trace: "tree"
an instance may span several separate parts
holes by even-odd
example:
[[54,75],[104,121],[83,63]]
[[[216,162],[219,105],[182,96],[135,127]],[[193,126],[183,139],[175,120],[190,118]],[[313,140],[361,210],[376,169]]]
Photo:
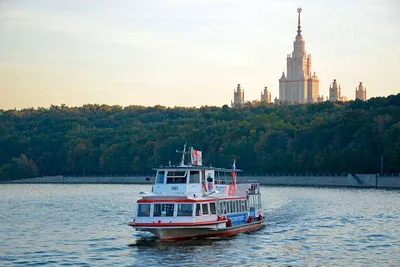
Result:
[[37,166],[36,165],[33,161],[28,159],[25,154],[21,154],[20,157],[16,158],[12,158],[11,162],[12,163],[4,165],[1,172],[2,176],[2,180],[11,180],[20,179],[31,178],[37,176],[38,172]]

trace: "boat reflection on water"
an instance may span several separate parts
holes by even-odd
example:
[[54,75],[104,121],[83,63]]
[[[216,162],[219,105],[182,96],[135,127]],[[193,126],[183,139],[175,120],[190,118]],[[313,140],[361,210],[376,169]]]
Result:
[[167,248],[176,247],[180,248],[185,247],[192,247],[212,245],[218,242],[225,241],[229,241],[234,239],[235,237],[231,236],[225,237],[213,237],[198,239],[193,239],[183,240],[171,242],[161,242],[157,237],[153,236],[149,236],[147,237],[140,237],[130,244],[128,244],[129,247],[158,248]]

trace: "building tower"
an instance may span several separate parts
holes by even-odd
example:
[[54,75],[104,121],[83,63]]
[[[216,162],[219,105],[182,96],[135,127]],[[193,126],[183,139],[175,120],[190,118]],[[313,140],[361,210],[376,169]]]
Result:
[[340,101],[341,99],[341,90],[340,86],[336,81],[336,79],[334,79],[332,85],[330,85],[329,90],[329,100],[332,101]]
[[357,88],[356,86],[356,96],[355,98],[363,101],[367,100],[367,96],[366,95],[367,93],[366,88],[361,81],[358,86]]
[[240,106],[244,104],[244,91],[240,86],[240,84],[238,84],[236,90],[234,90],[234,100],[235,101],[231,102],[231,106],[234,107]]
[[261,101],[265,101],[267,103],[271,103],[271,92],[269,92],[267,87],[264,87],[264,91],[261,94]]
[[319,94],[319,81],[315,71],[312,75],[312,61],[310,53],[307,55],[305,51],[305,42],[301,33],[300,15],[303,9],[299,8],[297,9],[298,15],[298,20],[297,35],[294,42],[294,49],[292,53],[287,55],[287,77],[283,71],[281,78],[279,80],[279,99],[282,101],[288,101],[291,103],[311,103],[316,102]]

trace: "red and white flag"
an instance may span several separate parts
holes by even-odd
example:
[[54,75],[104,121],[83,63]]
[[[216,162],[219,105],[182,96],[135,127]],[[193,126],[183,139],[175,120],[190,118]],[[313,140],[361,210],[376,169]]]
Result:
[[191,159],[192,165],[199,166],[203,165],[202,164],[202,151],[200,151],[192,149],[191,154]]

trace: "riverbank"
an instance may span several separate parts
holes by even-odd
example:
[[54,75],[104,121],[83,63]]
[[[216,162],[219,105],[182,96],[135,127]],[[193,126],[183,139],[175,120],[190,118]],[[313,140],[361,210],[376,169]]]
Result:
[[[248,176],[240,176],[239,180],[243,181],[256,182],[268,186],[302,186],[335,187],[347,187],[370,188],[385,188],[400,189],[400,174],[388,174],[384,175],[374,174],[357,174],[355,175],[348,174],[344,175],[270,175]],[[47,176],[3,182],[4,183],[19,183],[28,184],[53,183],[60,184],[64,183],[69,184],[153,184],[155,177],[153,176],[114,176],[80,177],[60,176]]]
[[344,175],[287,175],[277,176],[273,175],[269,176],[247,176],[243,178],[249,181],[258,181],[261,185],[280,186],[307,186],[330,187],[347,187],[370,188],[383,188],[400,189],[400,174],[381,175],[377,174],[357,174],[355,175],[348,174]]
[[6,183],[29,184],[41,184],[39,183],[48,184],[60,184],[64,183],[69,184],[153,184],[155,177],[147,176],[85,176],[81,177],[77,176],[65,176],[60,175],[56,176],[47,176],[32,178],[9,181],[4,182]]

